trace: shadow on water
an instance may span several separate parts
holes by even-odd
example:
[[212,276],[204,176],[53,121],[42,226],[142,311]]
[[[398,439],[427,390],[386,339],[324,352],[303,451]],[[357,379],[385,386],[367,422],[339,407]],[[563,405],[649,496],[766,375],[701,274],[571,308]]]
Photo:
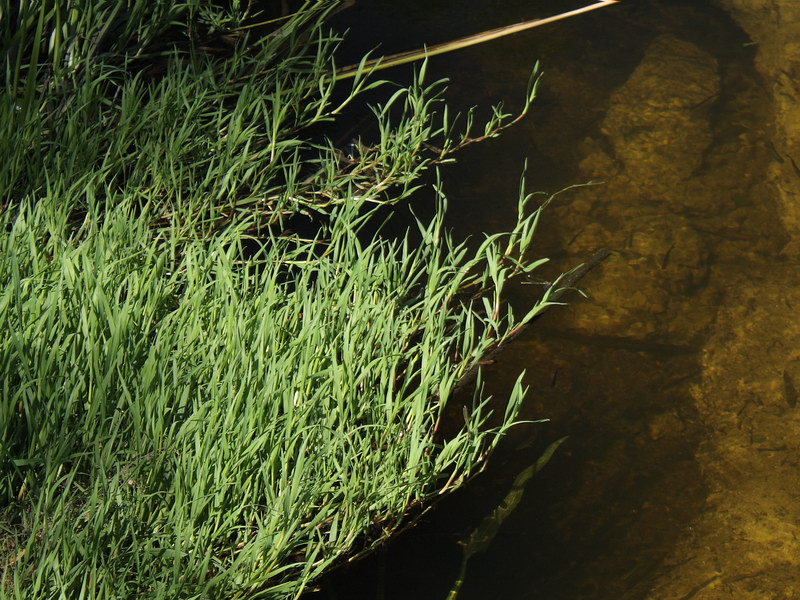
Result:
[[[533,483],[486,553],[473,557],[459,598],[637,599],[648,597],[656,580],[678,566],[671,552],[706,502],[707,492],[695,455],[705,433],[691,394],[701,372],[699,351],[715,317],[721,291],[711,280],[714,266],[754,254],[775,255],[786,240],[776,228],[772,203],[751,201],[770,155],[764,124],[768,104],[752,65],[753,49],[726,14],[703,2],[668,2],[631,2],[430,61],[431,77],[450,76],[450,102],[463,108],[504,98],[521,99],[532,63],[540,58],[546,75],[532,116],[500,138],[471,148],[443,173],[451,226],[462,236],[503,229],[512,220],[520,172],[527,159],[529,188],[553,191],[571,184],[602,178],[605,184],[569,193],[549,209],[541,228],[539,252],[554,259],[549,276],[580,262],[598,247],[608,246],[615,254],[580,283],[590,296],[565,309],[550,310],[486,372],[486,391],[502,399],[522,369],[531,392],[521,418],[550,421],[514,429],[486,471],[463,490],[440,502],[422,522],[379,553],[332,574],[313,598],[409,598],[444,600],[458,570],[461,540],[504,496],[512,480],[556,438],[570,437]],[[339,18],[356,39],[354,53],[383,41],[382,52],[398,51],[572,8],[564,3],[486,0],[477,6],[454,1],[358,3]],[[518,285],[511,299],[522,306],[535,287]],[[667,151],[663,140],[671,137],[681,142]],[[670,97],[684,98],[672,107]],[[651,135],[638,138],[637,128]]]

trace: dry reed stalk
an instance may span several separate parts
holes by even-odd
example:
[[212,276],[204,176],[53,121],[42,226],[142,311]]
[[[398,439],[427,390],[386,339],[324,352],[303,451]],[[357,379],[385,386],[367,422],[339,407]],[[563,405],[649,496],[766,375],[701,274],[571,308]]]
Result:
[[400,65],[471,46],[561,20],[617,3],[619,0],[601,0],[594,4],[541,19],[535,19],[494,29],[424,48],[395,54],[357,64],[350,65],[336,71],[337,80],[345,79],[353,77],[359,72],[370,70],[376,71]]

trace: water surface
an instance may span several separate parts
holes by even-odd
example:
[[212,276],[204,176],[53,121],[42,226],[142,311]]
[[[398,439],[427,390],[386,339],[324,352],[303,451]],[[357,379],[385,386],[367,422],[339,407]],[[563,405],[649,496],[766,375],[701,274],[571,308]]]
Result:
[[[789,323],[795,294],[783,294],[790,306],[775,307],[795,272],[780,253],[786,242],[764,174],[777,157],[769,138],[770,104],[753,63],[755,48],[726,14],[706,2],[629,2],[429,61],[430,77],[450,77],[449,102],[460,109],[504,99],[510,111],[519,107],[533,62],[540,59],[544,73],[540,94],[528,118],[498,139],[468,148],[442,174],[450,202],[449,223],[460,237],[501,230],[512,224],[522,164],[527,161],[529,190],[555,191],[580,182],[600,182],[565,194],[549,208],[541,226],[538,252],[553,259],[548,278],[579,263],[600,246],[614,254],[581,282],[588,295],[568,308],[552,310],[487,371],[487,391],[502,399],[523,368],[531,391],[522,417],[550,422],[518,427],[481,477],[439,505],[421,523],[377,555],[331,575],[318,597],[444,600],[459,568],[459,541],[501,500],[512,480],[555,439],[570,436],[545,470],[530,483],[525,497],[487,552],[472,559],[459,599],[511,598],[598,599],[757,597],[789,597],[781,565],[792,563],[792,495],[798,481],[796,446],[782,439],[798,429],[793,356]],[[351,27],[351,40],[343,50],[354,55],[377,44],[388,53],[578,7],[581,3],[509,1],[361,2],[340,15],[337,25]],[[521,284],[512,290],[512,301],[523,307],[538,288]],[[405,67],[390,75],[403,82],[414,67]],[[764,510],[782,514],[763,528]],[[748,471],[764,475],[760,484],[751,486]],[[765,506],[765,484],[775,502]]]

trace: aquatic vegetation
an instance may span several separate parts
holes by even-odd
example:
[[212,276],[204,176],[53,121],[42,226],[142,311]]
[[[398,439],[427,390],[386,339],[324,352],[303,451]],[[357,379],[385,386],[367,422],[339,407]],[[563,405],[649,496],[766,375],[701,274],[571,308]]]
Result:
[[[419,242],[382,239],[372,224],[382,206],[409,197],[421,172],[473,138],[460,132],[438,99],[443,83],[426,84],[424,66],[413,83],[373,109],[379,135],[349,157],[318,132],[362,92],[378,85],[363,67],[348,84],[350,93],[337,97],[333,53],[338,39],[323,24],[335,2],[313,2],[269,32],[243,28],[254,16],[236,2],[228,12],[202,0],[78,2],[71,5],[3,0],[0,22],[7,67],[0,105],[0,370],[0,596],[8,598],[294,598],[331,565],[390,536],[425,500],[455,487],[476,470],[513,420],[524,392],[519,381],[510,397],[498,405],[476,392],[461,429],[444,439],[436,431],[453,386],[491,350],[548,305],[552,287],[525,315],[515,316],[501,299],[505,283],[545,262],[528,258],[539,212],[521,186],[518,221],[510,232],[488,236],[476,249],[455,241],[442,226],[444,199],[432,221],[416,223]],[[498,110],[482,134],[494,135],[510,118]],[[503,412],[499,426],[486,427],[491,411]]]
[[448,600],[455,600],[458,596],[467,573],[467,565],[470,559],[474,554],[485,551],[497,535],[503,523],[513,512],[518,506],[524,495],[526,485],[530,479],[544,467],[558,448],[567,438],[560,438],[549,445],[535,463],[528,466],[517,475],[509,490],[498,506],[493,509],[461,543],[462,549],[462,558],[458,576],[448,595]]

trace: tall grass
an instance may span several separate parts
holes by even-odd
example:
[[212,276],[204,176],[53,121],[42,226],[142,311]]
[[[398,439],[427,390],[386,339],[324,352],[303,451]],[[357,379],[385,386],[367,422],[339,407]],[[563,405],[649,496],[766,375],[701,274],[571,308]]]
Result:
[[[408,196],[421,172],[470,140],[437,105],[441,84],[425,85],[423,67],[416,80],[374,109],[379,137],[349,158],[315,132],[374,82],[359,73],[343,100],[333,101],[335,36],[326,32],[323,18],[336,3],[310,2],[290,20],[259,38],[241,33],[232,45],[214,45],[220,31],[232,36],[254,15],[242,7],[226,12],[200,0],[183,2],[123,0],[64,3],[3,0],[1,19],[6,66],[0,111],[0,282],[0,598],[295,598],[332,564],[391,535],[415,507],[473,474],[513,419],[524,392],[520,383],[499,408],[478,393],[459,431],[446,439],[435,434],[452,387],[489,351],[548,304],[547,296],[518,318],[501,301],[504,283],[542,263],[527,259],[539,213],[522,190],[518,221],[511,232],[489,236],[475,250],[454,241],[442,227],[443,199],[437,218],[416,224],[421,243],[384,240],[369,227],[379,206]],[[314,218],[314,234],[303,238],[288,227],[298,214]],[[508,117],[498,111],[483,133],[492,136]],[[497,427],[485,426],[492,409],[504,414]]]

